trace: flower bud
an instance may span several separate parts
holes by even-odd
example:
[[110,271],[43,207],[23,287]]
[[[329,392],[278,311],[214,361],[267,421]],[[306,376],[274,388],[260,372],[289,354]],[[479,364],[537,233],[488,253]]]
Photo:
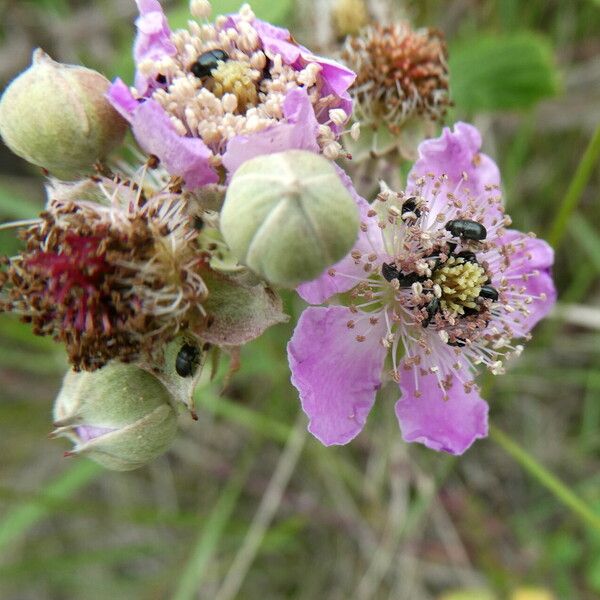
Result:
[[165,452],[175,436],[177,417],[167,390],[159,380],[146,371],[134,365],[117,362],[113,362],[94,372],[68,372],[64,378],[63,385],[55,401],[54,409],[55,429],[52,435],[68,437],[76,445],[67,455],[78,454],[85,455],[109,469],[123,471],[139,468]]
[[279,286],[292,288],[304,281],[312,280],[347,254],[357,238],[359,219],[357,207],[331,163],[319,155],[304,151],[293,150],[285,152],[257,157],[246,162],[236,171],[230,183],[221,215],[221,229],[225,240],[239,260],[268,282]]
[[66,65],[56,62],[38,48],[33,54],[32,65],[15,79],[5,90],[0,101],[0,134],[9,148],[16,154],[30,162],[46,169],[59,177],[70,178],[84,171],[89,171],[94,162],[105,157],[122,142],[128,125],[104,97],[111,83],[98,72],[80,66]]

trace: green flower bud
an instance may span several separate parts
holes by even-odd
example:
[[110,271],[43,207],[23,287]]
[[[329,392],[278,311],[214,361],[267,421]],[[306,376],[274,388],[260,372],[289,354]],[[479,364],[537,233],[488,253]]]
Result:
[[302,282],[314,279],[328,267],[341,259],[349,252],[357,238],[359,223],[358,211],[355,203],[330,162],[317,154],[298,150],[262,156],[246,161],[235,173],[229,185],[221,215],[221,229],[225,240],[240,262],[272,284],[292,288]]
[[33,54],[32,65],[15,79],[5,90],[0,101],[0,133],[6,144],[13,152],[31,163],[44,168],[56,175],[67,179],[89,170],[95,162],[105,157],[122,142],[127,129],[127,123],[112,107],[104,96],[110,84],[106,78],[96,71],[79,66],[61,64],[53,60],[38,48]]
[[139,468],[165,452],[173,441],[176,432],[177,416],[168,391],[158,379],[146,371],[134,365],[117,362],[113,362],[94,372],[68,372],[55,402],[54,409],[55,429],[52,436],[64,436],[70,439],[75,445],[72,451],[65,454],[79,454],[87,456],[109,469],[123,471]]

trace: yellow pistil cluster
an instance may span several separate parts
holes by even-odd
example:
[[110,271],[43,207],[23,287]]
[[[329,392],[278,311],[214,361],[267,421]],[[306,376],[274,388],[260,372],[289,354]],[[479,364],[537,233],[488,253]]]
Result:
[[483,268],[478,263],[467,262],[462,258],[458,258],[451,256],[443,265],[434,272],[432,279],[434,283],[440,286],[442,294],[441,299],[441,306],[443,310],[451,311],[461,315],[465,313],[465,308],[479,308],[475,301],[479,295],[482,287],[487,282],[487,276]]
[[258,100],[258,95],[255,76],[260,74],[248,64],[243,62],[233,61],[221,62],[216,69],[211,72],[213,83],[212,92],[216,97],[221,98],[226,94],[233,94],[237,99],[237,110],[244,112],[247,106],[251,106],[256,104]]

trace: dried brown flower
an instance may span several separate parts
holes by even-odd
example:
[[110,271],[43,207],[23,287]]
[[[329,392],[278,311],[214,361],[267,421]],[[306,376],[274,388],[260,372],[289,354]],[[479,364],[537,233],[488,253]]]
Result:
[[31,323],[36,334],[52,336],[66,346],[70,361],[75,369],[95,370],[114,358],[127,362],[143,357],[150,358],[163,351],[163,345],[175,336],[179,329],[204,317],[202,302],[208,294],[201,274],[208,266],[196,243],[197,232],[193,218],[188,213],[184,195],[175,191],[154,191],[125,177],[98,177],[69,185],[56,183],[48,186],[49,202],[39,221],[21,232],[25,245],[24,252],[5,260],[6,270],[0,278],[0,310],[20,314],[23,321]]
[[443,34],[439,30],[429,29],[413,30],[407,22],[400,22],[392,25],[375,24],[366,28],[358,35],[347,39],[343,54],[344,61],[357,73],[357,78],[350,91],[356,103],[355,108],[358,119],[374,125],[384,124],[396,135],[407,120],[417,116],[432,120],[442,119],[449,105],[447,51]]

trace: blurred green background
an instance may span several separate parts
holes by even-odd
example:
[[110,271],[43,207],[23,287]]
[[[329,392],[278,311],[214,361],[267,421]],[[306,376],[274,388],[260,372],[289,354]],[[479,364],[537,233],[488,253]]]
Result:
[[[449,40],[454,107],[448,120],[469,119],[484,132],[485,148],[500,164],[507,205],[516,227],[548,237],[557,247],[555,274],[560,294],[558,309],[537,330],[523,357],[511,364],[507,376],[483,379],[492,421],[499,429],[494,438],[478,442],[459,460],[402,442],[393,412],[398,388],[385,386],[362,435],[349,447],[327,449],[305,434],[305,420],[290,381],[284,348],[303,303],[291,295],[285,299],[291,323],[275,327],[242,351],[242,367],[222,394],[222,377],[202,383],[197,393],[199,423],[182,414],[181,431],[172,452],[149,467],[127,474],[105,472],[85,460],[61,458],[66,442],[48,440],[51,405],[67,363],[63,351],[49,340],[33,337],[27,328],[4,314],[0,319],[0,596],[3,600],[190,599],[391,599],[600,599],[600,170],[600,3],[596,0],[405,0],[372,2],[372,10],[384,18],[401,14],[417,24],[442,28]],[[40,45],[57,60],[80,63],[132,81],[131,45],[136,11],[133,0],[0,0],[0,88],[28,64],[32,48]],[[296,39],[318,51],[331,52],[326,0],[260,0],[253,5],[259,16],[293,28]],[[0,147],[0,218],[8,220],[34,216],[44,204],[42,175]],[[187,1],[164,2],[175,26],[186,23]],[[9,254],[18,247],[12,232],[0,232],[0,251]],[[236,0],[214,0],[214,13],[238,8]],[[526,452],[517,461],[505,451],[512,448],[503,431]],[[527,596],[524,587],[544,588],[547,596]],[[564,487],[549,479],[539,464],[558,475]]]

